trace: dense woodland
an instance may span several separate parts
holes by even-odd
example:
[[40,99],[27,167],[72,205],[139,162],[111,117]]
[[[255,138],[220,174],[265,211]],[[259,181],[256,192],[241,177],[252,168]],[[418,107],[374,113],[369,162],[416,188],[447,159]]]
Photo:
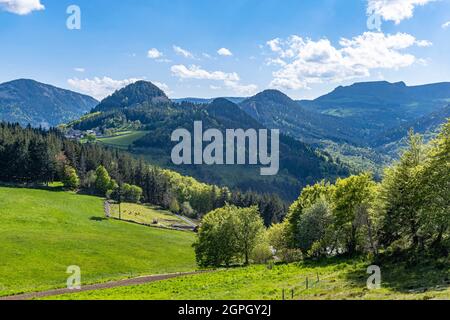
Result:
[[141,189],[142,196],[138,198],[143,202],[158,205],[174,212],[194,216],[201,216],[214,209],[229,203],[245,207],[257,204],[266,225],[282,220],[287,211],[287,206],[278,196],[270,194],[259,194],[252,192],[231,191],[227,188],[201,183],[190,177],[183,176],[175,172],[150,165],[143,160],[134,158],[128,153],[93,143],[84,144],[64,138],[58,130],[52,129],[48,131],[29,127],[23,128],[17,124],[0,123],[0,182],[26,185],[47,184],[54,181],[63,181],[67,189],[77,190],[81,192],[117,198],[117,191],[129,191],[125,200],[136,198],[133,194],[139,193],[137,187]]
[[364,173],[337,180],[334,184],[322,182],[304,188],[299,198],[291,206],[286,220],[280,224],[274,224],[268,229],[263,228],[261,219],[255,214],[242,215],[242,209],[231,206],[216,210],[204,217],[195,246],[198,263],[204,266],[215,266],[254,262],[259,263],[271,260],[274,253],[279,261],[291,262],[306,258],[365,255],[373,259],[382,256],[410,258],[412,263],[421,257],[430,257],[434,259],[443,259],[447,265],[450,246],[450,120],[442,129],[439,135],[428,144],[424,144],[422,136],[410,131],[408,147],[404,150],[399,161],[386,168],[382,181],[377,184],[370,173]]

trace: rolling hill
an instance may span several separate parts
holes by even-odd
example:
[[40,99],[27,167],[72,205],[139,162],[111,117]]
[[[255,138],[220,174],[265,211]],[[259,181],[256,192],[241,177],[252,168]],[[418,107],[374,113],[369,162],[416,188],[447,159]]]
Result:
[[97,105],[98,101],[91,97],[38,82],[33,80],[21,79],[0,84],[0,120],[11,122],[17,122],[24,126],[30,124],[35,127],[51,127],[77,119]]

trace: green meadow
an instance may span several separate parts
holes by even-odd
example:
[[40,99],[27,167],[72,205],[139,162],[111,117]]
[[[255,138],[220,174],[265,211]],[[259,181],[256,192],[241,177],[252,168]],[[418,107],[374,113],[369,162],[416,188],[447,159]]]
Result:
[[437,265],[425,263],[410,267],[403,264],[387,264],[381,265],[382,284],[380,289],[371,290],[367,289],[367,280],[370,275],[366,273],[368,264],[362,260],[331,259],[331,261],[304,262],[299,264],[277,265],[270,268],[264,265],[224,270],[173,279],[141,285],[100,290],[51,297],[46,299],[101,300],[107,299],[150,300],[278,300],[284,299],[289,300],[374,300],[393,299],[397,300],[408,299],[450,299],[450,289],[444,280],[448,278],[448,263],[446,268],[441,268]]
[[66,271],[68,266],[75,265],[81,267],[82,283],[89,284],[145,275],[191,271],[196,269],[195,257],[192,247],[195,235],[187,232],[163,230],[105,218],[102,198],[59,192],[57,188],[49,190],[40,190],[0,187],[0,296],[65,287],[68,275]]
[[114,147],[122,149],[127,149],[129,145],[130,145],[135,141],[141,138],[147,134],[149,132],[145,131],[123,131],[125,132],[120,132],[115,135],[110,137],[98,138],[97,140],[103,144],[105,145]]

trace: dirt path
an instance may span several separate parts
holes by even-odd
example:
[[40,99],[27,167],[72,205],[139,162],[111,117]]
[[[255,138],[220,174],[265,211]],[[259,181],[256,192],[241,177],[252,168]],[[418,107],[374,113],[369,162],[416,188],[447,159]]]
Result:
[[79,290],[71,290],[66,288],[62,289],[57,289],[39,292],[22,294],[18,295],[4,297],[0,297],[0,300],[28,300],[36,298],[41,298],[65,294],[75,293],[95,290],[104,289],[127,286],[143,284],[165,280],[185,276],[199,274],[207,272],[208,271],[198,271],[196,272],[191,272],[171,274],[154,275],[109,282],[97,284],[81,286],[83,287]]
[[185,217],[180,215],[174,214],[174,215],[184,221],[191,226],[195,228],[196,227],[198,226],[189,219]]

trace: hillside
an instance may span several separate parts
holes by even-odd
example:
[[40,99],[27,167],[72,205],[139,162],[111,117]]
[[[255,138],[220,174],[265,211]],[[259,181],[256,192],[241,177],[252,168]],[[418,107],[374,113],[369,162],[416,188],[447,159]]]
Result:
[[399,127],[380,134],[375,141],[374,147],[378,148],[381,152],[385,152],[387,153],[398,150],[399,145],[404,146],[405,134],[408,130],[413,129],[417,133],[423,134],[427,139],[434,136],[438,132],[440,128],[450,117],[450,105],[448,105],[436,111],[426,115]]
[[349,121],[355,127],[360,129],[358,134],[362,139],[363,145],[376,145],[380,142],[376,139],[383,136],[383,132],[396,129],[439,110],[450,102],[450,83],[441,83],[418,86],[407,86],[404,82],[392,83],[381,81],[379,82],[368,82],[358,83],[345,87],[340,86],[330,93],[311,101],[300,101],[299,104],[309,110],[313,110],[322,114],[337,116]]
[[309,143],[317,143],[325,139],[330,139],[336,141],[353,141],[357,139],[355,128],[349,127],[345,120],[338,117],[323,115],[319,113],[305,109],[296,102],[283,93],[277,90],[267,90],[243,101],[239,104],[240,108],[252,117],[267,127],[279,129],[285,134]]
[[143,275],[179,272],[195,270],[196,266],[193,250],[191,246],[195,234],[186,232],[161,230],[113,220],[106,220],[103,208],[103,199],[53,190],[36,190],[0,187],[1,218],[0,229],[0,258],[0,296],[17,293],[38,291],[54,288],[65,287],[67,277],[66,270],[68,266],[77,265],[81,268],[83,284],[94,283]]
[[331,92],[312,101],[294,101],[278,90],[267,90],[243,101],[238,105],[249,115],[269,128],[279,128],[285,134],[315,146],[351,167],[355,171],[369,170],[379,175],[382,167],[396,158],[410,127],[421,133],[434,133],[449,115],[446,106],[450,100],[450,82],[408,87],[404,82],[394,83],[381,81],[357,83],[347,87],[340,86]]
[[127,98],[125,93],[130,93],[138,91],[133,86],[143,87],[143,83],[137,83],[129,86],[117,92],[107,99],[117,101],[138,101],[145,97],[146,101],[131,105],[125,103],[121,108],[104,108],[105,104],[103,101],[95,110],[106,110],[76,123],[73,128],[82,130],[97,129],[101,131],[112,130],[119,131],[131,125],[137,126],[140,131],[147,131],[146,135],[136,140],[128,147],[130,151],[138,155],[142,155],[153,162],[199,179],[206,182],[240,189],[245,191],[251,190],[263,193],[276,193],[288,200],[292,200],[297,196],[301,187],[322,179],[333,179],[348,173],[347,169],[330,161],[331,157],[317,152],[310,146],[287,136],[282,136],[280,142],[280,174],[275,177],[260,177],[258,166],[176,166],[172,164],[170,158],[171,150],[175,145],[170,138],[173,131],[178,128],[185,128],[192,131],[194,121],[202,121],[204,130],[211,128],[216,128],[220,130],[231,129],[261,129],[266,127],[248,115],[235,104],[224,98],[215,99],[211,104],[174,103],[159,100],[155,102],[155,98],[162,97],[161,92],[153,89],[153,84],[146,85],[153,90],[137,97],[132,96]]
[[17,122],[24,126],[30,124],[35,127],[47,127],[56,126],[63,123],[69,122],[80,117],[91,110],[98,102],[91,97],[45,84],[37,82],[33,80],[20,79],[5,83],[0,84],[0,121]]

